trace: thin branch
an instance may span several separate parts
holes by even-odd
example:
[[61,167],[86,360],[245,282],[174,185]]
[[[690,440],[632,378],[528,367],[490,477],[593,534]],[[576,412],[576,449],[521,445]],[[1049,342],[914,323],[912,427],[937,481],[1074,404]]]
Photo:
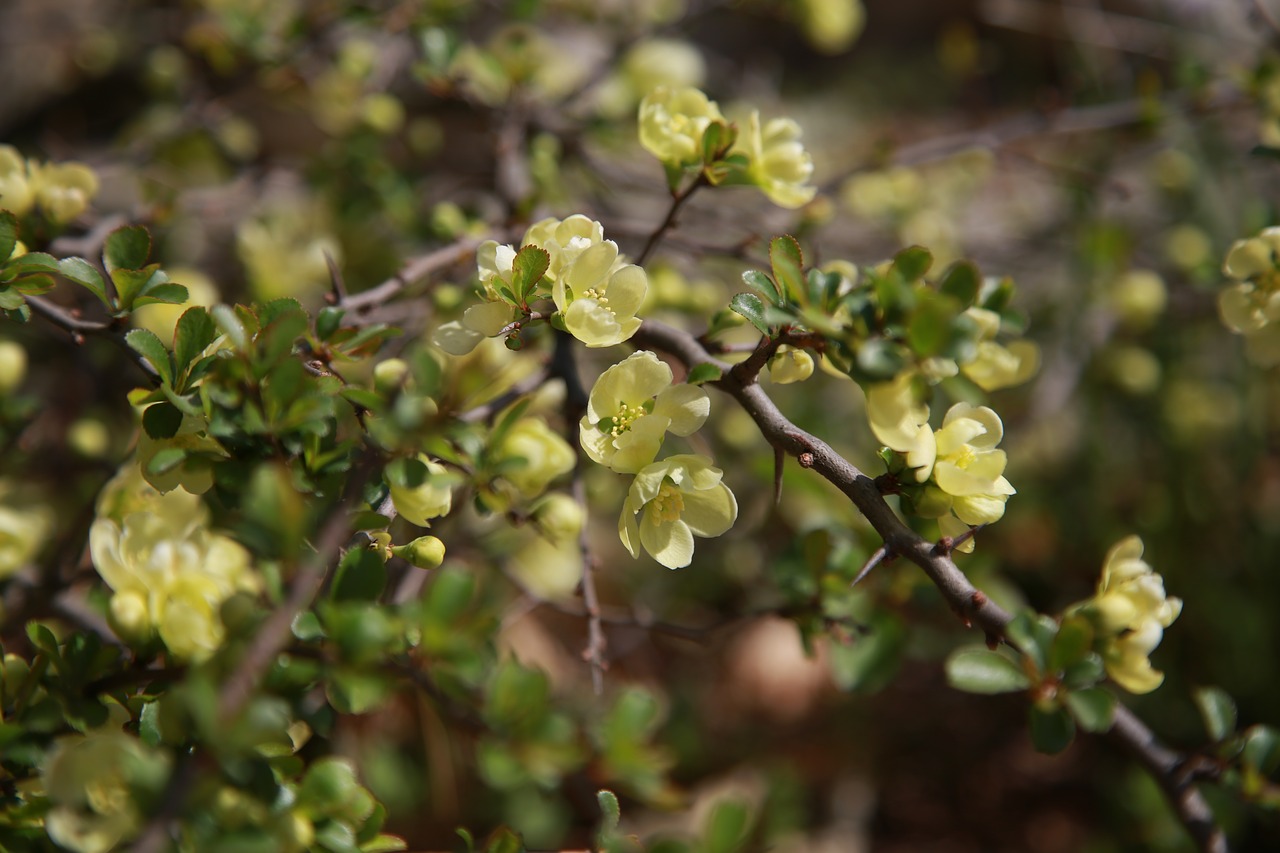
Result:
[[[578,424],[586,411],[588,396],[581,382],[573,352],[575,338],[568,334],[557,330],[551,368],[552,375],[559,377],[565,384],[564,418],[568,441],[575,448],[576,456],[571,489],[573,497],[585,510],[587,506],[584,472],[586,463],[585,454],[576,434]],[[606,657],[607,641],[602,627],[600,606],[595,583],[595,559],[588,541],[588,527],[585,523],[579,532],[578,544],[584,573],[580,585],[587,619],[588,639],[583,655],[590,667],[594,692],[598,695],[603,693],[603,674],[608,665]]]
[[[951,559],[949,552],[911,530],[885,502],[876,483],[820,439],[792,424],[757,383],[741,384],[726,364],[715,358],[691,335],[662,323],[647,319],[632,341],[638,346],[657,348],[678,358],[690,369],[705,362],[721,367],[722,378],[710,383],[734,398],[746,410],[769,442],[795,456],[805,455],[808,465],[844,493],[880,535],[888,552],[905,557],[922,569],[961,618],[976,624],[991,638],[1003,638],[1012,616],[972,585]],[[1180,819],[1201,850],[1214,853],[1226,852],[1226,841],[1202,795],[1189,780],[1178,777],[1174,771],[1184,758],[1160,744],[1151,730],[1122,704],[1116,708],[1115,722],[1108,736],[1128,749],[1158,779]]]
[[466,236],[448,245],[411,260],[395,275],[373,288],[346,296],[337,305],[351,312],[363,312],[390,301],[406,289],[417,284],[429,276],[447,269],[463,261],[473,254],[482,242],[496,235],[487,234]]
[[681,208],[694,194],[698,189],[708,184],[705,174],[701,173],[685,190],[673,192],[671,204],[664,219],[650,235],[643,249],[635,261],[636,265],[643,265],[665,234],[675,225],[677,216]]
[[97,336],[109,341],[128,354],[133,362],[154,382],[159,378],[155,368],[139,353],[129,346],[123,335],[113,323],[84,320],[51,301],[39,296],[25,296],[26,300],[33,312],[66,331],[77,344],[82,344],[87,336]]

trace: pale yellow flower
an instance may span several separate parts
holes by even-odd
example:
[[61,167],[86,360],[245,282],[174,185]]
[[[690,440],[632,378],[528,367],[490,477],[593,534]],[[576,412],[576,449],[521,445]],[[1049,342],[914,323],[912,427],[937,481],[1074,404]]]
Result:
[[425,455],[419,455],[418,460],[426,467],[425,475],[420,483],[402,484],[393,479],[389,481],[390,496],[398,515],[417,526],[428,527],[430,519],[448,514],[452,506],[452,494],[450,480],[443,465],[430,459]]
[[603,372],[591,390],[586,413],[580,423],[580,439],[583,448],[593,460],[621,473],[635,473],[654,460],[668,431],[685,437],[700,428],[709,414],[710,402],[704,389],[686,384],[672,385],[673,374],[669,366],[647,351],[639,351]]
[[37,203],[50,219],[58,223],[70,222],[82,214],[98,191],[99,183],[96,174],[86,165],[76,162],[62,162],[31,166],[32,181],[36,194]]
[[6,209],[18,216],[22,216],[29,212],[35,203],[36,194],[28,168],[27,162],[16,149],[8,145],[0,145],[0,209]]
[[1280,321],[1280,226],[1265,229],[1253,238],[1237,241],[1229,251],[1223,269],[1235,282],[1219,294],[1219,310],[1224,323],[1235,332],[1245,335],[1247,352],[1251,361],[1263,367],[1270,367],[1280,363],[1280,332],[1276,329]]
[[557,308],[561,311],[566,329],[589,347],[610,346],[629,339],[640,328],[641,320],[635,316],[647,292],[647,276],[642,268],[633,264],[617,266],[618,254],[617,246],[611,241],[605,241],[584,250],[554,283],[553,296]]
[[963,374],[985,391],[992,391],[1020,384],[1031,378],[1038,370],[1040,359],[1039,348],[1030,341],[1016,340],[1006,346],[994,341],[1001,324],[1000,316],[994,312],[972,306],[964,313],[978,323],[979,335],[974,358],[960,365]]
[[541,495],[551,482],[572,470],[577,457],[572,447],[540,418],[531,416],[520,419],[505,432],[497,446],[492,449],[496,460],[507,463],[503,468],[501,476],[514,487],[524,499],[531,500]]
[[[605,242],[602,224],[582,214],[574,214],[564,219],[546,218],[531,225],[523,238],[522,246],[534,245],[548,251],[549,259],[546,277],[553,282],[559,280],[564,271],[587,249]],[[615,261],[615,265],[620,265],[619,261]]]
[[1150,665],[1149,655],[1160,643],[1165,628],[1169,627],[1182,611],[1181,599],[1166,596],[1163,580],[1142,558],[1143,544],[1138,536],[1129,536],[1112,547],[1108,553],[1096,595],[1082,606],[1091,615],[1100,638],[1104,641],[1103,658],[1109,675],[1120,686],[1132,693],[1147,693],[1159,687],[1164,676]]
[[[224,632],[219,613],[219,606],[236,591],[256,592],[262,584],[252,568],[249,552],[232,539],[208,530],[208,511],[197,497],[179,489],[162,495],[146,486],[139,486],[132,472],[125,471],[109,485],[100,502],[99,515],[90,529],[90,550],[96,570],[114,593],[109,606],[113,624],[129,641],[142,642],[155,630],[168,649],[179,658],[198,660],[210,656],[222,642]],[[111,512],[113,507],[127,510],[122,516]],[[131,494],[111,494],[122,489],[135,491]]]
[[914,374],[906,371],[890,382],[872,384],[866,390],[866,408],[873,435],[884,445],[904,455],[908,467],[913,469],[917,482],[928,481],[936,455],[936,445],[933,431],[928,425],[929,407],[917,399]]
[[731,151],[744,154],[748,157],[747,176],[752,184],[759,187],[771,201],[782,207],[795,209],[813,200],[817,188],[806,185],[814,171],[812,157],[800,142],[802,131],[796,122],[788,118],[774,118],[761,126],[759,112],[753,109],[748,118],[746,128],[740,134]]
[[797,9],[803,31],[812,45],[822,52],[830,54],[840,53],[850,46],[862,31],[865,21],[865,12],[861,0],[799,0]]
[[714,537],[724,534],[736,520],[738,509],[734,495],[722,481],[723,472],[711,464],[711,460],[703,456],[688,454],[673,456],[647,466],[637,474],[628,492],[619,522],[619,533],[622,543],[635,558],[641,547],[662,565],[672,569],[685,567],[691,563],[694,550],[693,536]]
[[781,345],[768,363],[770,381],[779,384],[791,384],[806,380],[813,374],[815,365],[813,357],[805,350],[787,345]]
[[717,104],[709,99],[704,92],[692,87],[676,88],[661,86],[651,91],[642,99],[639,109],[639,138],[643,147],[664,163],[674,167],[692,166],[702,162],[702,138],[708,126],[714,122],[725,120]]
[[0,480],[0,580],[16,572],[33,559],[53,529],[53,514],[49,508],[32,500],[30,495],[20,495],[16,483],[8,480]]
[[951,407],[944,419],[942,427],[935,433],[936,457],[931,478],[941,490],[952,498],[952,512],[967,525],[992,523],[1003,516],[1007,497],[1016,492],[1003,474],[1006,463],[1005,452],[994,448],[1002,440],[1003,428],[999,417],[991,408],[959,403]]

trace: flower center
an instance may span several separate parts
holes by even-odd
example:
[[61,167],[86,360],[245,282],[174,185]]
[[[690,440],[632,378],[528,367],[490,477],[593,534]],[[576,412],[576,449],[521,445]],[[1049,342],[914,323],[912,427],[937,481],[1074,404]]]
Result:
[[977,456],[972,445],[965,444],[952,456],[951,461],[958,467],[962,469],[967,469]]
[[609,301],[604,291],[593,288],[589,288],[582,293],[582,298],[588,298],[593,299],[603,308],[611,313],[615,313],[613,309],[609,306]]
[[631,406],[624,402],[620,402],[617,412],[612,417],[612,425],[609,431],[611,436],[616,437],[630,430],[636,421],[648,414],[643,406]]
[[649,510],[653,518],[662,523],[673,522],[679,520],[684,508],[683,496],[679,489],[669,482],[664,482],[660,488],[658,495],[649,503]]
[[1259,290],[1269,294],[1280,291],[1280,269],[1274,269],[1260,274],[1254,279],[1255,287]]

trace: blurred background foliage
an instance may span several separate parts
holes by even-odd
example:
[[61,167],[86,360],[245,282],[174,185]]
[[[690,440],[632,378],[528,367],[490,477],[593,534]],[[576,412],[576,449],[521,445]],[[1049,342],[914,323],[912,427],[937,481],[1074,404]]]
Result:
[[[1053,612],[1090,594],[1108,546],[1134,532],[1185,609],[1154,658],[1168,679],[1158,692],[1125,699],[1170,743],[1194,749],[1206,741],[1190,691],[1212,683],[1236,698],[1242,724],[1280,720],[1274,651],[1280,647],[1280,396],[1275,373],[1254,367],[1216,314],[1222,257],[1232,242],[1278,221],[1275,4],[1198,0],[821,2],[346,0],[9,0],[0,18],[0,139],[28,156],[88,163],[102,182],[92,208],[61,240],[130,220],[150,224],[159,258],[200,304],[293,296],[314,310],[329,287],[328,254],[353,292],[379,283],[424,249],[509,227],[498,141],[514,112],[528,125],[518,216],[590,214],[634,257],[669,203],[660,166],[635,143],[634,104],[656,78],[698,83],[727,108],[741,100],[798,120],[817,165],[818,200],[793,214],[742,188],[703,194],[688,206],[674,235],[649,264],[654,300],[646,313],[695,325],[738,291],[741,270],[766,267],[764,240],[794,232],[820,261],[876,262],[915,242],[1014,280],[1043,368],[1027,386],[996,393],[1017,496],[961,566],[995,598]],[[605,698],[591,695],[572,558],[470,512],[432,528],[450,546],[447,566],[424,581],[437,622],[406,609],[364,650],[347,647],[326,695],[344,714],[310,722],[332,751],[350,758],[411,848],[452,846],[459,825],[482,837],[501,823],[518,829],[532,848],[585,843],[598,819],[597,787],[617,789],[627,832],[706,838],[699,850],[1181,850],[1188,845],[1151,781],[1099,739],[1083,738],[1061,757],[1036,755],[1024,729],[1024,701],[948,690],[938,660],[966,636],[924,577],[909,565],[883,565],[853,594],[845,586],[878,543],[848,504],[815,476],[788,465],[780,507],[771,498],[772,452],[740,411],[716,397],[709,436],[742,509],[733,534],[699,543],[695,566],[677,573],[628,559],[613,532],[622,483],[603,470],[588,479],[609,643]],[[43,501],[56,510],[61,541],[82,542],[93,497],[130,449],[136,421],[124,395],[140,380],[103,341],[75,347],[37,323],[3,328],[30,353],[25,388],[41,405],[22,431],[6,430],[4,502]],[[769,389],[785,412],[872,474],[882,470],[853,385],[820,372],[807,383]],[[393,691],[360,671],[406,622],[451,627],[421,640],[455,694],[486,685],[480,719],[457,715],[431,691]],[[471,291],[475,267],[463,262],[418,298],[368,312],[405,330],[387,349],[412,358]],[[516,357],[494,344],[446,375],[440,398],[464,411],[518,378]],[[1280,834],[1275,814],[1215,798],[1238,849],[1262,849]],[[317,632],[372,617],[349,601],[320,610]],[[840,35],[834,16],[849,8],[866,23],[857,39]],[[535,669],[493,663],[482,650],[495,638],[504,655]],[[5,649],[23,644],[21,626],[3,622]],[[555,388],[544,389],[533,411],[556,412]],[[417,600],[420,579],[399,579],[401,600]],[[66,584],[91,585],[85,560]]]

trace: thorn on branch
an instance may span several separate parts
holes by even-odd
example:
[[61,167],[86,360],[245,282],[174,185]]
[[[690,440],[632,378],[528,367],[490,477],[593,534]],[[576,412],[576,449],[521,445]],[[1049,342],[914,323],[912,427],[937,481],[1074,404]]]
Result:
[[897,555],[892,552],[887,545],[883,545],[874,552],[851,582],[850,587],[856,586],[861,581],[878,565],[883,562],[886,563],[892,561]]

